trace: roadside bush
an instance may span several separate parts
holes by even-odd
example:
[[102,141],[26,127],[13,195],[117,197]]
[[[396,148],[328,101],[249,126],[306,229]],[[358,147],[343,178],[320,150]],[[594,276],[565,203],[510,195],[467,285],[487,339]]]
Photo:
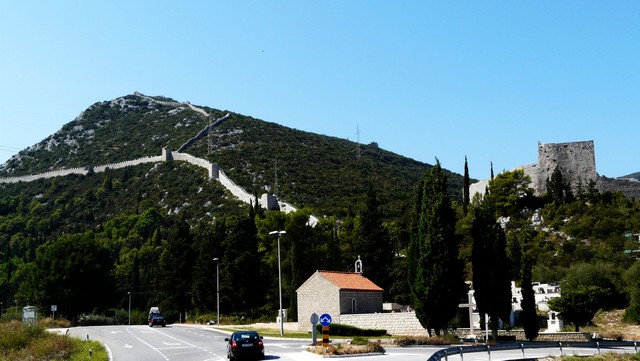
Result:
[[39,327],[27,327],[18,321],[13,321],[0,324],[0,354],[6,354],[8,351],[25,348],[29,343],[31,339],[39,337],[45,332],[43,328]]
[[[330,336],[354,336],[375,337],[386,336],[388,331],[381,329],[363,329],[353,326],[349,325],[337,324],[331,324],[329,332]],[[322,325],[316,325],[319,336],[322,334]]]
[[42,319],[38,322],[40,326],[47,329],[50,328],[68,328],[71,326],[71,322],[69,320],[63,319],[55,319],[55,320],[49,317]]
[[447,335],[443,337],[436,336],[428,337],[424,336],[412,337],[407,336],[403,337],[400,337],[395,340],[395,344],[401,346],[424,345],[447,345],[459,343],[455,335]]
[[[98,361],[108,361],[108,355],[103,346],[98,341],[84,341],[72,337],[64,336],[48,332],[41,325],[35,326],[25,326],[22,322],[14,321],[0,324],[0,360],[7,361],[42,360],[42,361],[53,360]],[[53,323],[52,320],[44,323]],[[89,350],[92,350],[92,356],[90,355]]]
[[369,339],[365,337],[361,336],[356,336],[351,340],[351,344],[354,345],[366,345],[369,343]]
[[309,351],[321,355],[327,354],[328,355],[353,355],[369,353],[383,353],[387,351],[382,347],[380,339],[376,341],[374,342],[366,342],[365,345],[347,345],[339,343],[335,345],[330,345],[326,348],[319,346],[312,348],[306,349]]

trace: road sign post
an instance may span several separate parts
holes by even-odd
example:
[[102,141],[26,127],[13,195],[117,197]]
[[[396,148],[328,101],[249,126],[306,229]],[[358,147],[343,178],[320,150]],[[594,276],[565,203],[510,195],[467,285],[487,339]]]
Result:
[[317,331],[316,326],[319,320],[319,318],[317,314],[313,312],[310,318],[310,321],[312,325],[312,345],[315,347],[317,343]]
[[319,320],[322,327],[323,345],[321,345],[325,348],[329,346],[329,325],[331,324],[332,320],[331,316],[330,315],[325,313],[320,316]]

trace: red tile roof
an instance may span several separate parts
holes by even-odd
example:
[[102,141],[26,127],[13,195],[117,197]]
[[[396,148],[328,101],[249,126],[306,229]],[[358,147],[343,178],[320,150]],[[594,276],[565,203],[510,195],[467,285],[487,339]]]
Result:
[[370,280],[360,274],[347,272],[323,271],[318,271],[321,275],[330,281],[341,289],[352,290],[377,291],[383,291],[383,289],[378,286]]

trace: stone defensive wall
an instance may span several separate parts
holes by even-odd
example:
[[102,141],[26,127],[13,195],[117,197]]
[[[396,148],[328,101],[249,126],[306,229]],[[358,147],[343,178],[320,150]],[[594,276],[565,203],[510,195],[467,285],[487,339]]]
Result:
[[147,156],[149,157],[144,157],[133,160],[115,163],[104,165],[97,166],[92,168],[95,173],[103,172],[110,169],[118,169],[131,166],[134,166],[145,163],[155,163],[163,161],[165,159],[161,156]]
[[89,168],[84,167],[82,168],[77,168],[63,169],[46,172],[38,174],[21,176],[9,177],[4,177],[0,178],[0,183],[8,183],[29,182],[34,181],[40,179],[50,178],[70,175],[72,174],[85,175],[89,173]]
[[168,161],[184,161],[189,163],[206,169],[208,173],[208,179],[218,179],[218,174],[220,170],[219,166],[204,159],[196,157],[187,153],[174,153],[163,148],[163,160]]
[[557,168],[561,170],[564,181],[568,182],[574,189],[581,180],[583,184],[588,184],[589,180],[596,180],[598,177],[596,170],[594,142],[591,140],[566,143],[552,143],[546,144],[538,143],[538,155],[537,172],[538,176],[534,181],[534,188],[541,193],[546,193],[546,182]]
[[597,183],[597,188],[602,191],[620,192],[625,195],[625,197],[633,199],[640,199],[640,181],[634,179],[624,178],[615,178],[599,177]]
[[[199,139],[204,137],[208,135],[211,130],[211,128],[216,126],[222,123],[226,120],[230,118],[230,113],[229,113],[220,118],[216,120],[213,124],[207,125],[195,136],[183,144],[176,152],[182,152],[191,145]],[[192,108],[194,107],[190,105]]]
[[221,170],[219,170],[219,177],[218,179],[222,185],[230,191],[237,198],[245,203],[251,204],[255,203],[255,197],[248,193],[241,187],[237,185]]
[[[0,177],[0,183],[9,183],[28,182],[37,180],[69,175],[73,174],[86,175],[92,172],[96,173],[147,163],[156,163],[170,161],[184,161],[207,170],[209,180],[216,179],[234,196],[244,203],[253,205],[256,201],[255,197],[233,182],[220,168],[218,164],[212,163],[205,159],[196,157],[187,153],[183,153],[173,152],[163,147],[162,155],[143,157],[137,159],[126,161],[91,167],[92,166],[56,170],[38,174],[12,177]],[[278,201],[276,197],[272,195],[264,194],[258,200],[258,204],[264,208],[270,210],[279,208],[282,212],[287,213],[297,211],[297,208],[292,205],[285,202]],[[309,225],[314,226],[318,223],[318,219],[314,216],[310,216]]]
[[71,174],[86,175],[92,172],[97,172],[95,173],[103,172],[110,169],[117,169],[147,163],[156,163],[164,160],[163,156],[149,156],[127,161],[92,167],[91,166],[57,170],[31,175],[11,177],[4,177],[0,178],[0,183],[7,183],[30,182],[39,179],[43,179],[71,175]]
[[[596,170],[594,141],[578,141],[580,142],[538,144],[538,163],[525,165],[513,169],[510,171],[521,170],[531,178],[531,186],[534,190],[536,195],[540,196],[546,193],[546,183],[556,168],[561,170],[564,181],[570,183],[575,193],[578,184],[581,183],[585,187],[591,180],[595,180],[597,189],[601,191],[622,192],[627,198],[640,198],[640,182],[633,179],[619,178],[609,178],[598,175]],[[469,190],[471,199],[476,194],[483,196],[488,186],[489,180],[485,179],[471,184]]]

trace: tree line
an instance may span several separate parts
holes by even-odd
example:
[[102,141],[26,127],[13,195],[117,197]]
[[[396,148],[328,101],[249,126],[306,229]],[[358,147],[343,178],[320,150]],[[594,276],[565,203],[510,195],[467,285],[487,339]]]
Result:
[[274,320],[278,307],[278,275],[277,238],[269,232],[285,230],[280,240],[283,300],[291,319],[297,319],[296,289],[316,270],[352,271],[359,255],[364,263],[365,275],[385,290],[384,301],[411,305],[424,327],[437,333],[452,327],[467,327],[469,321],[458,308],[472,283],[479,312],[490,315],[492,332],[496,333],[500,321],[508,322],[511,306],[510,281],[516,281],[523,291],[521,322],[531,340],[535,338],[539,326],[531,282],[560,282],[563,296],[550,304],[577,328],[589,322],[598,309],[626,308],[628,321],[640,321],[640,287],[635,276],[639,270],[634,258],[623,250],[637,247],[637,240],[625,236],[627,232],[637,233],[640,226],[640,204],[615,193],[599,193],[593,183],[572,186],[564,183],[559,170],[548,180],[548,195],[535,197],[528,178],[522,171],[504,172],[492,179],[484,195],[469,199],[467,170],[462,204],[450,199],[447,176],[438,163],[427,171],[400,217],[386,218],[375,179],[370,179],[358,204],[352,204],[346,217],[323,217],[315,228],[307,224],[310,211],[305,209],[289,214],[244,206],[209,217],[197,217],[195,213],[168,212],[162,207],[139,196],[134,210],[110,208],[108,194],[127,188],[128,180],[105,178],[98,190],[85,196],[109,210],[108,216],[79,211],[69,220],[70,208],[82,201],[77,197],[59,195],[50,199],[4,194],[0,200],[0,291],[5,304],[36,305],[45,310],[55,303],[61,315],[73,320],[84,314],[127,308],[130,296],[133,309],[144,310],[157,305],[175,322],[199,313],[215,313],[218,275],[220,279],[220,313],[246,320]]

